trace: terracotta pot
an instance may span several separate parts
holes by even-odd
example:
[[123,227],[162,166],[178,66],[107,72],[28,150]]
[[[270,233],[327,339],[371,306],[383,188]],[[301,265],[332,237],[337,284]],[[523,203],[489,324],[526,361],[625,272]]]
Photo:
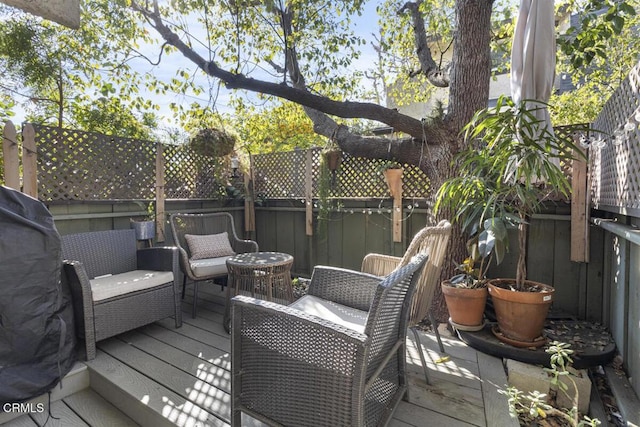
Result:
[[385,169],[383,173],[388,186],[392,197],[396,197],[396,193],[400,198],[402,195],[402,179],[403,169]]
[[451,286],[447,281],[441,283],[441,287],[452,322],[459,325],[474,327],[482,325],[485,306],[487,295],[487,287],[470,289]]
[[544,290],[540,292],[533,292],[513,291],[499,286],[506,284],[515,284],[515,279],[494,279],[489,282],[488,291],[492,298],[500,331],[503,335],[513,340],[524,342],[532,342],[541,336],[547,314],[553,300],[554,288],[548,285],[531,281],[525,281],[525,285],[538,287]]

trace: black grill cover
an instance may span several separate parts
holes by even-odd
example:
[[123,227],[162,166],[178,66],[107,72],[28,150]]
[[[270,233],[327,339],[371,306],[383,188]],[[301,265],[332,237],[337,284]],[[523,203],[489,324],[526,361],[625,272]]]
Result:
[[71,297],[66,278],[61,276],[62,269],[60,237],[55,227],[51,214],[40,201],[8,188],[0,186],[0,404],[23,401],[42,394],[52,389],[71,368],[75,360],[75,338]]

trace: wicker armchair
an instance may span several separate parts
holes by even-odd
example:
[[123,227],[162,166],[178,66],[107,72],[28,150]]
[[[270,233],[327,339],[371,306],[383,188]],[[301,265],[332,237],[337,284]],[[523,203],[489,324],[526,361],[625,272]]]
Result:
[[78,334],[85,342],[87,361],[96,357],[96,342],[167,317],[174,316],[176,329],[182,325],[182,315],[180,297],[178,255],[176,248],[160,247],[137,249],[134,229],[90,232],[61,236],[63,265],[71,290]]
[[241,411],[270,425],[307,426],[343,426],[386,425],[397,405],[407,392],[406,365],[406,335],[410,301],[426,257],[421,255],[383,279],[375,276],[349,270],[329,267],[316,267],[313,272],[308,295],[288,306],[242,296],[235,297],[232,302],[232,426],[240,426]]
[[192,255],[184,235],[212,235],[227,232],[231,247],[235,253],[258,252],[258,245],[255,241],[239,239],[236,233],[233,218],[229,213],[221,213],[197,214],[173,214],[170,218],[170,225],[174,241],[179,251],[180,267],[184,275],[182,295],[184,299],[187,278],[194,282],[192,316],[196,318],[198,285],[200,281],[227,276],[226,257],[221,257],[216,259],[192,260]]
[[428,254],[429,258],[420,277],[411,306],[409,321],[409,327],[413,333],[417,343],[427,383],[429,383],[428,372],[418,332],[416,327],[428,314],[432,323],[441,352],[445,351],[438,331],[437,324],[430,309],[435,291],[440,281],[440,277],[451,232],[451,225],[448,221],[444,220],[434,227],[425,227],[415,235],[403,257],[399,257],[377,254],[367,254],[363,260],[361,271],[378,276],[385,276],[398,267],[405,265],[418,253]]

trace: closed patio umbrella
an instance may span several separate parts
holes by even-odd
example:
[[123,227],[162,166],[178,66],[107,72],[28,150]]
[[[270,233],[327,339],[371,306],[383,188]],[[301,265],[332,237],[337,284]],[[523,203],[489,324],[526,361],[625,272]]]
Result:
[[[549,100],[553,87],[555,75],[556,49],[554,13],[554,0],[521,0],[519,12],[512,47],[511,82],[511,92],[514,103],[518,106],[521,101],[534,99],[545,103]],[[547,126],[549,131],[553,133],[547,108],[543,105],[538,103],[528,103],[527,107],[541,121],[540,126]]]

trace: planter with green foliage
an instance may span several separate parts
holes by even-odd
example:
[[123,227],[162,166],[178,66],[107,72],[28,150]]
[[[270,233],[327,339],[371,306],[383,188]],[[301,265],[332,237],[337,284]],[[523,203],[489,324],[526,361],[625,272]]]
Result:
[[544,104],[529,100],[520,105],[514,105],[510,98],[499,97],[496,107],[478,112],[463,130],[468,147],[454,158],[458,171],[455,177],[445,182],[439,190],[437,207],[448,206],[456,215],[456,219],[461,222],[462,229],[479,238],[478,250],[483,254],[494,252],[497,261],[501,260],[507,248],[507,227],[518,227],[519,254],[515,279],[502,280],[496,285],[489,284],[489,293],[492,297],[501,332],[509,338],[522,341],[534,341],[542,330],[534,331],[535,337],[524,337],[517,331],[511,331],[507,326],[529,323],[531,319],[520,318],[504,321],[515,310],[508,302],[505,308],[491,290],[496,286],[505,290],[502,294],[522,292],[538,292],[545,303],[539,305],[540,315],[544,318],[552,301],[553,287],[532,285],[526,280],[527,225],[532,214],[539,212],[546,200],[561,195],[568,198],[571,189],[568,179],[558,165],[563,161],[571,159],[571,154],[576,148],[569,138],[561,139],[546,127],[540,126],[540,122],[526,105],[542,108]]
[[236,142],[236,137],[226,131],[214,128],[205,128],[200,130],[190,138],[189,145],[192,150],[201,155],[208,157],[222,157],[232,153]]

